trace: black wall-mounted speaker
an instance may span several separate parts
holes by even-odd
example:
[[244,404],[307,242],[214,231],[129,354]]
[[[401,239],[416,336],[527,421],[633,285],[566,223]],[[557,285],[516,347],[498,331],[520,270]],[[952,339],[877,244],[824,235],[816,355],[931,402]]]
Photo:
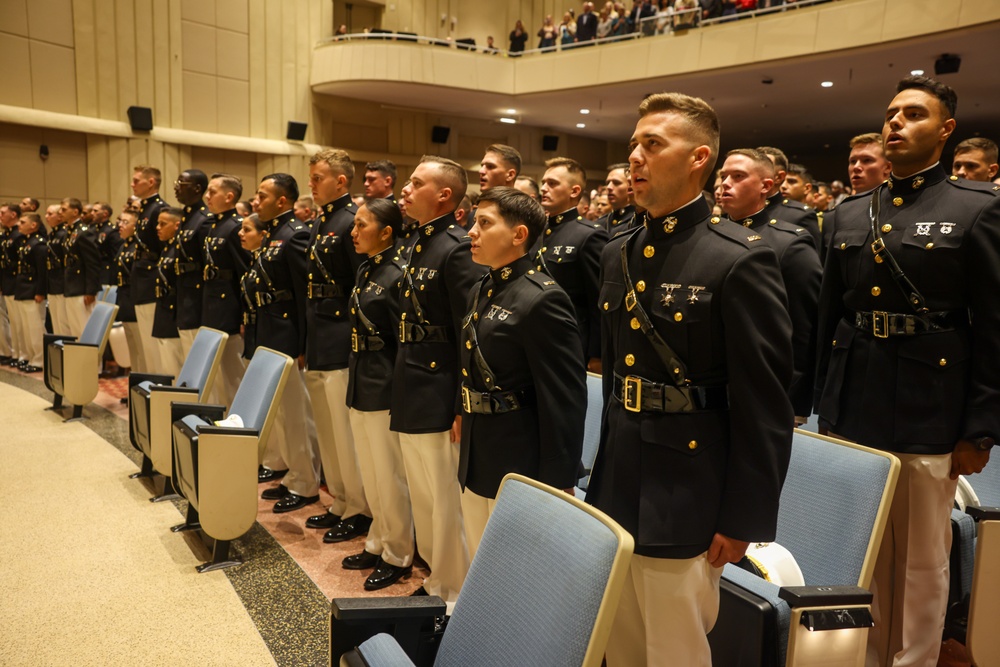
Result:
[[130,106],[127,110],[127,114],[132,131],[150,131],[153,127],[152,111],[149,107]]
[[556,135],[543,135],[542,142],[542,151],[554,151],[558,150],[559,137]]
[[447,143],[450,133],[450,128],[445,126],[433,126],[432,128],[431,139],[432,143],[441,144]]
[[958,73],[961,65],[961,57],[954,54],[942,54],[935,62],[935,74],[938,75]]
[[286,138],[293,141],[303,141],[307,130],[307,123],[303,123],[294,121],[288,121],[287,127]]

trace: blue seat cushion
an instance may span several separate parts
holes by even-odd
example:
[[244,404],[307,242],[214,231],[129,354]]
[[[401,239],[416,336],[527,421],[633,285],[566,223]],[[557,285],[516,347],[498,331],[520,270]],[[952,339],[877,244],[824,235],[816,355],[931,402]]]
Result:
[[367,640],[357,648],[367,665],[374,667],[400,667],[413,664],[409,658],[392,636],[385,633],[380,633]]

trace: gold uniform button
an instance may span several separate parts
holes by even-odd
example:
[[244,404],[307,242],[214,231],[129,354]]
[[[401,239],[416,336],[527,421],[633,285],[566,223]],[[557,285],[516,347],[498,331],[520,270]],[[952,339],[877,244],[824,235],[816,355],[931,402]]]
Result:
[[939,360],[939,364],[941,367],[945,367],[947,364],[947,360],[944,358],[943,358]]
[[436,362],[432,362],[434,361],[430,362],[429,367],[432,369],[436,368]]
[[493,293],[492,289],[489,289],[487,293],[488,298],[489,297],[492,297],[492,293]]
[[640,292],[640,293],[645,291],[646,285],[644,281],[643,280],[639,280],[635,285],[636,291]]
[[953,181],[957,181],[959,177],[954,175],[950,176],[949,179]]
[[682,321],[684,315],[680,312],[676,312],[674,315],[674,319],[677,323],[678,322]]
[[638,319],[636,318],[632,318],[630,322],[630,325],[633,330],[635,330],[639,329],[641,325],[640,324]]
[[426,286],[425,284],[421,284],[419,288],[422,292],[424,290]]
[[604,302],[603,304],[603,308],[606,312],[609,308],[609,302]]
[[927,249],[929,250],[934,248],[934,243],[932,242],[930,242],[925,245],[925,249]]
[[468,377],[468,373],[466,369],[463,368],[462,371],[463,376]]
[[404,296],[407,297],[409,297],[411,293],[409,289],[408,288],[405,292]]
[[832,342],[832,346],[835,347],[836,347],[837,342],[835,338]]
[[655,249],[650,245],[646,245],[643,250],[643,255],[647,258],[653,257],[655,253]]
[[902,205],[904,200],[900,197],[895,197],[892,201],[893,205],[898,207]]
[[698,446],[697,440],[693,440],[688,443],[688,448],[691,450],[695,450]]
[[882,233],[887,233],[891,232],[892,228],[893,227],[889,224],[884,224],[881,228]]
[[471,341],[466,341],[466,348],[471,350],[472,345]]
[[769,222],[770,225],[775,225],[777,222],[777,220],[775,219],[771,219]]
[[846,249],[846,243],[841,242],[843,243],[840,244],[840,249],[842,250]]
[[871,288],[871,294],[874,296],[879,296],[881,292],[880,287],[876,286],[875,286]]
[[710,220],[711,224],[718,224],[721,222],[721,218],[718,216],[713,216]]
[[552,231],[551,229],[547,229],[545,233],[547,234],[545,235],[549,235],[553,232]]
[[417,252],[421,252],[422,248],[420,244],[417,244],[415,247],[415,251]]
[[544,253],[547,251],[547,247],[542,246],[544,247],[541,248],[541,252]]
[[625,357],[625,362],[627,366],[633,366],[635,363],[635,359],[634,355],[628,353]]
[[351,313],[354,314],[356,314],[356,312],[355,308],[352,307],[351,309]]
[[883,263],[883,260],[881,256],[876,255],[874,258],[875,263],[879,264]]
[[530,275],[532,275],[536,272],[533,270],[529,270],[528,273]]

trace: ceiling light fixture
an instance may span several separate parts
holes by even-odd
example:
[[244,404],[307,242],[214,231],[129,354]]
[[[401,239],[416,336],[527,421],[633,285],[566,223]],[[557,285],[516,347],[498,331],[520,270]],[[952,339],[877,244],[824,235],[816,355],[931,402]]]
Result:
[[576,126],[577,128],[582,129],[586,127],[586,124],[584,123],[577,123]]
[[517,113],[516,109],[508,108],[506,111],[507,114],[512,115]]
[[925,71],[921,69],[913,69],[915,70],[911,70],[910,74],[913,76],[920,76],[924,75]]
[[516,119],[507,117],[503,117],[499,118],[500,123],[511,124],[516,124]]
[[590,110],[585,108],[580,109],[580,111],[581,114],[586,115],[590,113]]
[[832,81],[823,81],[822,83],[821,81],[821,86],[825,88],[830,88],[834,85]]

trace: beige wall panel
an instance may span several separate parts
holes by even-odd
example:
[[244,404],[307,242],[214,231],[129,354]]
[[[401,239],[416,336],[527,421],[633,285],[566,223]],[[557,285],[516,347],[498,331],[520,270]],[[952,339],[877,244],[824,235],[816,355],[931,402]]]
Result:
[[46,196],[51,198],[74,197],[88,200],[87,169],[87,147],[85,135],[81,134],[47,129],[42,132],[42,142],[50,146],[50,158],[44,162],[43,170]]
[[309,89],[309,77],[311,64],[312,40],[308,36],[311,31],[308,23],[311,0],[297,0],[295,23],[293,27],[293,41],[295,48],[296,60],[294,91],[297,118],[308,124],[306,136],[306,141],[313,141],[316,135],[313,119],[313,106],[311,102],[312,95]]
[[256,189],[258,175],[257,172],[257,157],[254,153],[239,151],[227,151],[225,167],[227,173],[233,174],[238,176],[242,179],[244,192],[242,199],[249,200]]
[[249,110],[250,116],[250,134],[254,137],[265,137],[267,133],[266,122],[266,100],[267,90],[265,70],[266,66],[266,52],[264,41],[266,19],[264,0],[248,0],[249,32],[249,51],[250,95],[251,105]]
[[130,173],[128,175],[129,179],[132,176],[131,169],[137,166],[144,165],[153,166],[162,169],[162,162],[152,162],[148,146],[149,140],[141,138],[128,139],[128,160]]
[[[872,44],[881,40],[883,25],[884,2],[880,0],[871,0],[870,2],[832,3],[819,14],[816,42],[816,49],[820,51],[828,51],[851,48],[856,46]],[[850,25],[851,29],[845,31],[844,26]]]
[[182,55],[183,69],[188,72],[195,72],[213,76],[218,74],[217,59],[216,28],[191,21],[185,20],[182,23]]
[[32,97],[35,108],[71,114],[77,114],[77,84],[74,68],[74,53],[72,48],[64,47],[33,40],[30,47],[32,86]]
[[281,0],[265,0],[265,18],[266,22],[263,45],[266,53],[266,60],[264,70],[266,89],[263,101],[265,112],[265,137],[272,138],[283,136],[281,119],[284,106],[283,95],[282,32],[281,28],[283,15]]
[[108,161],[107,166],[110,189],[110,201],[115,210],[121,210],[128,198],[132,193],[130,183],[132,172],[132,168],[136,163],[131,163],[129,159],[129,140],[119,138],[108,138],[107,143]]
[[0,51],[3,55],[3,65],[0,69],[0,90],[3,90],[3,103],[15,106],[32,107],[32,86],[30,52],[29,40],[22,37],[0,32]]
[[119,103],[119,84],[117,36],[114,5],[110,3],[100,3],[96,16],[98,115],[102,118],[117,120],[125,117],[125,107]]
[[739,23],[716,26],[702,34],[699,62],[702,69],[709,69],[729,66],[745,63],[756,50],[755,37],[755,31],[746,29]]
[[219,132],[218,113],[218,105],[217,78],[193,72],[184,72],[183,77],[184,103],[183,116],[185,120],[185,129],[209,132]]
[[73,0],[29,0],[28,5],[28,30],[30,38],[70,47],[74,46],[74,25]]
[[171,122],[171,126],[183,128],[183,63],[182,24],[180,6],[180,0],[167,0],[169,4],[169,40],[168,44],[169,52],[169,91]]
[[249,46],[247,34],[219,29],[216,33],[216,62],[218,76],[245,81],[249,81]]
[[810,54],[814,51],[817,38],[819,13],[815,11],[798,11],[757,23],[755,61],[764,61]]
[[252,196],[256,191],[257,186],[262,178],[266,175],[277,172],[274,161],[275,156],[267,155],[257,155],[257,171],[256,182],[252,184],[249,188],[245,188],[251,196],[244,197],[247,199],[252,199]]
[[[43,163],[39,157],[39,145],[44,143],[41,130],[23,126],[0,123],[0,200],[19,199],[25,196],[33,196],[40,199],[44,196],[44,180]],[[56,158],[51,151],[58,151],[58,147],[50,146],[50,160]]]
[[281,20],[273,27],[280,27],[281,51],[278,55],[281,64],[280,79],[280,87],[276,87],[282,101],[281,112],[281,117],[277,119],[280,129],[274,138],[284,137],[286,133],[286,124],[288,120],[301,121],[305,119],[299,115],[300,110],[297,101],[299,91],[296,90],[297,73],[296,44],[296,14],[295,7],[300,0],[282,0]]
[[385,128],[345,123],[335,123],[328,134],[331,145],[341,147],[349,147],[356,150],[363,150],[384,153],[390,152]]
[[179,172],[193,167],[193,147],[186,145],[176,145],[178,153],[178,162],[180,166]]
[[319,22],[314,25],[316,32],[315,37],[317,41],[323,38],[328,37],[333,35],[333,7],[331,3],[320,0],[314,0],[313,5],[318,5],[320,15]]
[[178,203],[174,195],[174,184],[183,169],[187,169],[190,165],[182,161],[177,145],[151,142],[150,148],[151,153],[160,152],[159,162],[162,170],[163,179],[160,191],[161,197],[175,207]]
[[0,31],[27,37],[29,33],[28,28],[28,23],[27,0],[3,0],[0,4]]
[[[588,87],[593,85],[593,72],[598,69],[601,57],[601,48],[585,48],[575,53],[572,67],[567,67],[558,71],[559,75],[555,77],[553,83],[555,88],[565,88]],[[585,52],[584,56],[579,55],[581,51]]]
[[156,93],[156,71],[154,55],[154,31],[164,30],[165,26],[156,24],[154,17],[152,0],[134,0],[136,53],[135,52],[137,92],[138,105],[153,108],[154,123],[168,124],[169,116],[169,110],[165,109],[163,115],[157,106]]
[[203,147],[192,147],[192,167],[203,170],[210,179],[212,173],[226,173],[225,162],[225,150]]
[[97,117],[99,113],[97,82],[96,21],[93,0],[73,0],[73,23],[75,42],[73,71],[75,76],[77,97],[77,113],[81,115]]
[[247,0],[215,0],[216,18],[216,25],[221,28],[246,34],[248,33],[248,23],[249,17]]
[[915,35],[931,33],[953,28],[958,26],[958,14],[955,2],[942,2],[934,0],[886,0],[884,14],[886,18],[884,25],[883,40],[901,39]]
[[461,88],[480,89],[490,89],[491,87],[488,82],[479,80],[478,71],[476,64],[478,59],[476,55],[452,51],[443,50],[437,53],[435,69],[438,76],[444,76],[450,85]]
[[180,8],[182,20],[195,22],[211,26],[217,25],[217,13],[216,0],[181,0]]
[[250,127],[249,104],[249,84],[244,81],[238,81],[219,78],[217,82],[217,107],[219,132],[241,136],[249,136]]
[[116,0],[115,17],[116,36],[115,40],[118,58],[117,66],[118,76],[119,105],[117,118],[125,118],[126,108],[134,105],[147,106],[139,103],[137,80],[136,47],[136,29],[135,6],[132,0]]
[[1000,20],[1000,4],[994,0],[962,0],[958,21],[959,25],[977,25],[985,21],[992,20]]
[[108,201],[116,212],[119,208],[113,200],[110,185],[108,137],[92,135],[87,135],[86,139],[87,149],[87,165],[88,197],[91,201],[98,200]]
[[480,83],[485,89],[489,90],[514,91],[514,77],[513,70],[505,65],[501,58],[483,58],[477,60],[476,66]]
[[159,125],[177,127],[172,116],[170,70],[170,28],[169,3],[165,0],[157,0],[152,4],[153,14],[152,40],[153,46],[153,66],[155,122]]
[[692,31],[688,35],[671,38],[649,40],[648,58],[646,65],[647,76],[652,77],[662,76],[667,73],[674,73],[694,71],[699,68],[699,55],[701,51],[701,42],[703,33]]
[[596,81],[614,81],[619,80],[625,76],[634,77],[641,76],[641,70],[637,71],[636,63],[650,63],[650,48],[653,43],[662,40],[650,39],[644,39],[639,41],[622,44],[609,44],[600,46],[600,61],[596,70],[590,73]]

